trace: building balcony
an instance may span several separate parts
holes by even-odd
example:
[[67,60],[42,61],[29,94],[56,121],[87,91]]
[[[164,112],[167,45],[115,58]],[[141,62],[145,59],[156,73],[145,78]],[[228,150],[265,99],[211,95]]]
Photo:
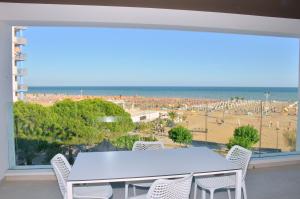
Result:
[[23,53],[19,53],[15,54],[15,60],[18,61],[25,61],[27,57],[27,55]]
[[14,26],[15,31],[26,30],[27,28],[28,27],[22,26]]
[[18,68],[17,71],[17,75],[20,76],[25,76],[29,73],[28,72],[27,68]]
[[18,87],[17,93],[18,92],[27,92],[28,90],[28,86],[23,84],[19,84]]
[[14,44],[17,45],[26,45],[27,43],[27,39],[23,37],[15,37],[14,40]]
[[13,66],[13,75],[17,75],[18,73],[18,68],[15,66]]

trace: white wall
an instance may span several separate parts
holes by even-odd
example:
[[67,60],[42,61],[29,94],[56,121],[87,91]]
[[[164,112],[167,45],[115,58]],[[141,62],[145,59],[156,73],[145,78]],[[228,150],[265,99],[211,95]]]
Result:
[[298,65],[299,63],[298,76],[298,117],[297,130],[296,145],[296,151],[300,151],[300,38],[299,41],[299,60]]
[[141,8],[120,7],[100,6],[59,5],[47,4],[31,4],[9,3],[0,3],[0,20],[7,21],[12,24],[28,26],[33,25],[78,26],[101,26],[136,27],[161,28],[169,28],[176,29],[214,31],[273,35],[297,36],[300,37],[300,20],[292,19],[265,17],[245,15],[222,13],[164,9]]
[[9,162],[8,151],[8,133],[12,132],[12,77],[12,42],[11,38],[12,38],[11,26],[0,21],[0,180],[3,179],[5,171],[8,169]]

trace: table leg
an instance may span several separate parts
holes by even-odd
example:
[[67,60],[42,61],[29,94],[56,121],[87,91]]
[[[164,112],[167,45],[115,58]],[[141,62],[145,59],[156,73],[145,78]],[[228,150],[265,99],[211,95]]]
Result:
[[125,199],[128,199],[128,197],[129,185],[126,181],[125,184]]
[[236,180],[235,195],[235,199],[241,199],[241,189],[242,185],[241,187],[242,183],[242,170],[238,170],[236,173]]
[[67,196],[66,199],[73,199],[73,192],[72,187],[73,189],[73,184],[71,182],[67,182],[67,193],[66,191]]

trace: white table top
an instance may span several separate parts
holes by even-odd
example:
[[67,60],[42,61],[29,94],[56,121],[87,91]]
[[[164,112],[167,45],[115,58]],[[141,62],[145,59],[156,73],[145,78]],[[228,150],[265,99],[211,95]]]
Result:
[[123,151],[101,152],[97,152],[79,153],[73,166],[69,176],[68,181],[82,181],[105,180],[109,180],[137,178],[161,176],[172,176],[192,173],[203,173],[223,171],[236,170],[240,169],[240,167],[228,161],[220,155],[205,147],[190,147],[192,148],[170,149],[143,151]]

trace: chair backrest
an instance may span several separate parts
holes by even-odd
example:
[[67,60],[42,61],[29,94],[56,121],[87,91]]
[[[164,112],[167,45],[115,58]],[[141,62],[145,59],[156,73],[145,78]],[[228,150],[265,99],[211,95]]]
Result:
[[226,157],[226,159],[232,162],[241,166],[243,175],[243,180],[245,179],[247,171],[248,166],[252,155],[252,151],[246,149],[240,146],[236,145],[229,150],[229,151]]
[[157,141],[153,142],[141,141],[136,141],[133,146],[132,151],[149,150],[157,150],[162,149],[164,148],[164,144],[161,142]]
[[71,167],[69,163],[65,157],[61,154],[56,154],[51,160],[51,164],[53,168],[56,175],[60,190],[63,196],[64,197],[65,197],[66,191],[66,182],[70,173],[71,169]]
[[147,194],[147,199],[189,199],[193,174],[191,174],[187,176],[186,177],[174,180],[170,180],[164,179],[156,180],[151,186]]

